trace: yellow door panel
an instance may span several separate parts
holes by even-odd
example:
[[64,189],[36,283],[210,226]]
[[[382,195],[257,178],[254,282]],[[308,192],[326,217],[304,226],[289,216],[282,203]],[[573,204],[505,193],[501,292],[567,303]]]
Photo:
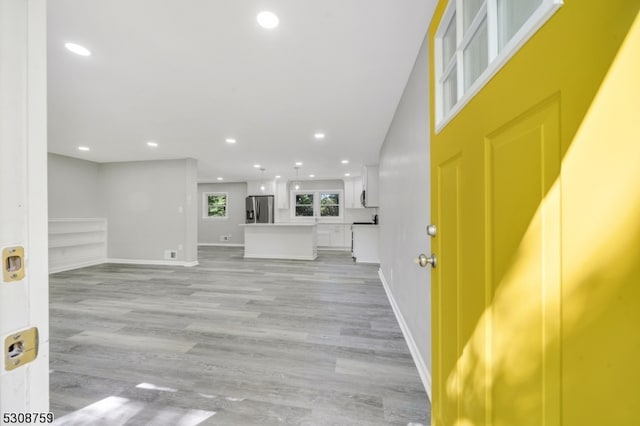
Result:
[[[438,201],[440,208],[436,221],[441,224],[440,229],[445,230],[445,236],[438,235],[437,240],[446,242],[438,246],[439,264],[436,270],[432,296],[437,302],[433,313],[437,318],[437,323],[441,325],[435,332],[433,336],[439,350],[434,354],[433,363],[438,372],[434,385],[442,395],[447,395],[447,373],[455,369],[455,361],[461,353],[461,344],[458,330],[443,327],[447,324],[458,323],[459,285],[460,268],[458,248],[458,241],[460,217],[460,207],[459,203],[460,191],[461,158],[458,154],[438,165],[436,189]],[[457,398],[447,398],[438,406],[439,414],[446,425],[458,417],[459,407],[459,402]],[[439,286],[440,282],[446,282],[446,286]],[[442,267],[441,261],[445,261],[445,268]],[[442,276],[441,271],[446,272],[446,276]]]
[[558,375],[560,359],[558,346],[547,344],[558,341],[560,320],[559,299],[560,270],[559,265],[559,238],[560,206],[555,193],[549,191],[559,175],[559,98],[555,98],[513,120],[485,139],[486,149],[487,239],[487,284],[492,300],[488,310],[491,314],[491,341],[487,341],[492,357],[487,388],[490,393],[492,425],[501,426],[517,425],[530,426],[558,424],[560,419],[559,404],[560,400]]

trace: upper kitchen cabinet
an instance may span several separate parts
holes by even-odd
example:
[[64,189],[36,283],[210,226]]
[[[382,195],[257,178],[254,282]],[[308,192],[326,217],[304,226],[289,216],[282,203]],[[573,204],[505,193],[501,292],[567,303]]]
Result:
[[361,198],[365,207],[379,207],[379,176],[378,165],[374,166],[367,166],[363,167],[362,176],[362,194]]
[[356,208],[364,208],[361,202],[362,184],[362,178],[358,177],[356,178],[344,179],[344,207],[349,209]]
[[275,181],[264,181],[259,180],[255,181],[247,181],[247,195],[275,195]]

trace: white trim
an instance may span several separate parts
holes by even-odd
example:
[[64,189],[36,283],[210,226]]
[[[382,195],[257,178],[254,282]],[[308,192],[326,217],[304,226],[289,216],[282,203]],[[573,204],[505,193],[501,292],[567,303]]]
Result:
[[416,343],[408,327],[396,302],[381,269],[379,269],[378,274],[397,320],[413,359],[426,392],[431,402],[432,400],[432,380],[430,372],[419,351]]
[[202,246],[223,247],[244,247],[244,244],[228,243],[229,244],[215,243],[199,243],[197,244],[199,247]]
[[301,256],[279,255],[246,255],[245,253],[244,258],[249,259],[253,258],[258,259],[271,259],[294,260],[315,260],[317,257],[317,255],[309,256]]
[[74,263],[61,266],[52,268],[49,269],[49,274],[51,274],[73,270],[91,266],[94,266],[106,263],[106,259],[99,259],[95,260]]
[[158,260],[147,260],[125,259],[113,259],[102,259],[75,263],[50,269],[48,274],[53,274],[86,267],[99,265],[107,263],[110,264],[122,264],[145,265],[177,266],[191,267],[200,265],[198,261],[188,262],[180,261]]
[[336,247],[322,246],[318,246],[317,249],[319,251],[349,251],[351,250],[350,247]]
[[118,259],[108,258],[105,263],[116,264],[122,264],[145,265],[173,266],[178,266],[191,267],[199,265],[199,261],[188,262],[182,261],[160,260],[133,259]]

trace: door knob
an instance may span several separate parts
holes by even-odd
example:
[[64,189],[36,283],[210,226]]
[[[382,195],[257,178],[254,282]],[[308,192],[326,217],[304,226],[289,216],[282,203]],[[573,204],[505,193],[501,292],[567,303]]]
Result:
[[418,263],[421,267],[425,267],[430,264],[432,268],[436,268],[437,264],[437,259],[436,255],[433,253],[429,256],[428,256],[424,254],[420,254],[418,257]]

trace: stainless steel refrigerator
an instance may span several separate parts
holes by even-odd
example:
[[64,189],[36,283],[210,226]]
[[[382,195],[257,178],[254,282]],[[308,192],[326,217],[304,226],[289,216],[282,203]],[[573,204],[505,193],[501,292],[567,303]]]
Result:
[[264,196],[248,196],[246,199],[246,223],[274,223],[274,195],[266,195]]

